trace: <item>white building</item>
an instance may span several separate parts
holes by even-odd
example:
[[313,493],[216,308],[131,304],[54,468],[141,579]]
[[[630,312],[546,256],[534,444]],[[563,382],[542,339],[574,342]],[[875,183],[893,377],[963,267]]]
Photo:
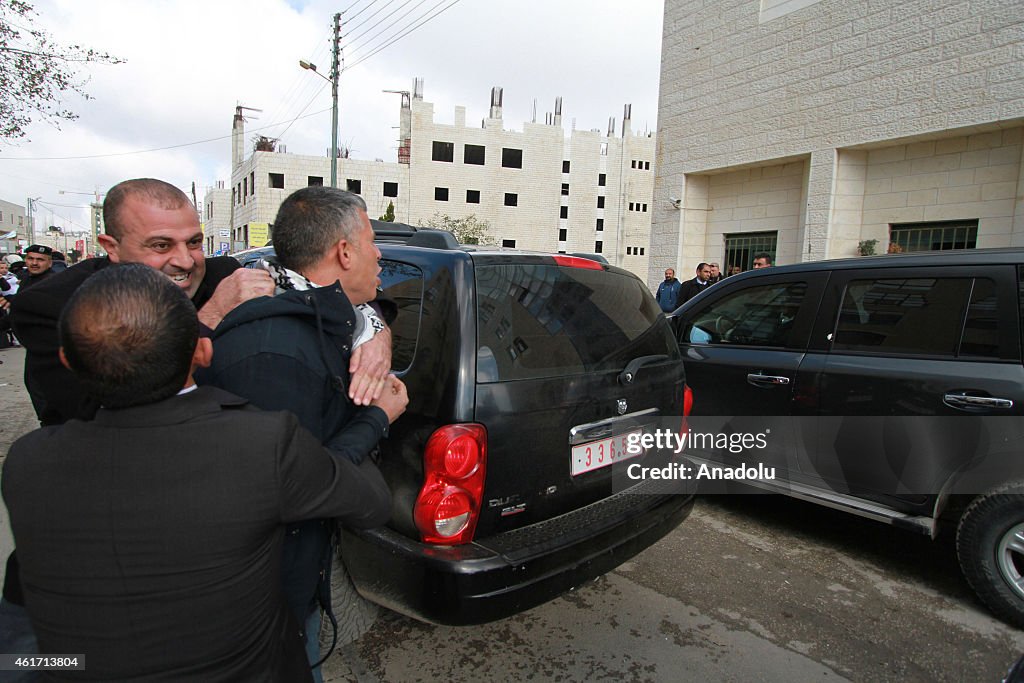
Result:
[[[417,79],[411,92],[402,93],[400,117],[401,144],[396,162],[337,159],[338,186],[362,195],[373,218],[383,215],[393,201],[396,220],[422,226],[437,213],[458,219],[472,215],[490,224],[489,239],[494,244],[530,250],[601,253],[611,262],[641,274],[647,273],[655,140],[653,134],[633,134],[626,105],[621,138],[616,136],[614,119],[606,132],[572,130],[567,138],[562,123],[560,100],[544,123],[526,122],[521,132],[504,128],[501,88],[492,89],[489,113],[479,127],[466,125],[466,107],[456,107],[453,125],[435,123],[433,105],[423,100],[422,80]],[[233,172],[227,211],[231,250],[264,244],[280,202],[292,192],[308,185],[329,184],[329,158],[290,154],[280,146],[244,157],[244,125],[240,108],[233,123]],[[213,206],[216,190],[206,195],[204,219],[211,224],[224,210]],[[210,227],[206,245],[211,248]]]
[[688,278],[700,260],[749,267],[754,253],[768,250],[779,264],[858,255],[861,243],[873,240],[879,254],[892,242],[907,250],[1024,245],[1024,179],[1021,175],[1024,114],[1024,4],[1018,0],[925,0],[905,3],[886,0],[666,0],[658,123],[658,165],[653,204],[650,281],[656,282],[665,267],[674,267]]
[[30,224],[26,216],[25,207],[0,199],[0,253],[6,254],[15,253],[20,246],[26,246],[30,244],[32,238]]

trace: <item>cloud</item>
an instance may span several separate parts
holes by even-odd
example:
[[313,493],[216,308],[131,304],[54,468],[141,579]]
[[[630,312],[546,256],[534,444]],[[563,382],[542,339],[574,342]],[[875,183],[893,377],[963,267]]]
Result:
[[[21,204],[31,195],[56,204],[89,203],[87,195],[58,195],[58,189],[83,192],[103,190],[128,177],[157,176],[188,190],[194,180],[201,187],[229,179],[231,122],[237,104],[264,110],[247,113],[246,144],[258,132],[282,139],[289,152],[325,156],[330,139],[330,86],[316,75],[297,66],[300,59],[312,61],[325,76],[330,70],[331,17],[339,8],[334,0],[164,0],[141,2],[129,0],[37,0],[38,24],[63,43],[81,44],[127,59],[125,65],[91,65],[87,90],[94,99],[69,98],[67,103],[81,118],[56,129],[40,122],[29,127],[30,142],[0,147],[0,172],[6,200]],[[409,90],[415,76],[425,78],[425,100],[435,103],[437,121],[452,121],[455,105],[466,106],[470,124],[487,116],[491,86],[503,86],[505,127],[520,130],[531,117],[535,98],[540,122],[558,95],[563,98],[563,126],[605,130],[610,116],[621,130],[622,104],[633,103],[633,130],[655,127],[663,3],[647,0],[631,4],[604,0],[518,0],[514,2],[463,0],[370,58],[359,61],[431,7],[445,8],[451,1],[412,3],[388,19],[383,17],[403,4],[358,0],[343,9],[346,70],[340,80],[340,143],[352,147],[354,158],[395,160],[400,98],[384,89]],[[99,157],[210,139],[214,141],[150,153]],[[97,158],[54,161],[13,161],[17,158],[93,156]],[[87,210],[65,207],[68,218],[87,225]],[[419,7],[403,21],[397,16],[414,6]]]

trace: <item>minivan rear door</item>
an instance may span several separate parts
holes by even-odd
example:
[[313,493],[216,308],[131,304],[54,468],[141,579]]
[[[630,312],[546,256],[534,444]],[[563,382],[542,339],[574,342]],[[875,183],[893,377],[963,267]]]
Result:
[[1012,264],[962,267],[879,268],[835,271],[830,282],[812,344],[826,343],[817,381],[819,443],[811,454],[807,473],[836,491],[875,498],[890,504],[925,504],[954,472],[977,454],[983,437],[980,417],[1024,414],[1024,370],[1021,365],[1016,269]]
[[683,410],[684,370],[668,323],[644,283],[627,271],[578,258],[514,254],[474,255],[478,325],[475,419],[488,429],[487,487],[477,537],[545,520],[585,506],[612,494],[612,464],[625,460],[628,435],[655,428],[666,417],[678,427]]

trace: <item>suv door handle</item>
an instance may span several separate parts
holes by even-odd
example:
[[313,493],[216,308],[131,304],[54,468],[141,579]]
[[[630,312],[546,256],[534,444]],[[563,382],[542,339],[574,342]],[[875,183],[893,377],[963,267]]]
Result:
[[982,408],[989,408],[1008,409],[1012,408],[1014,404],[1013,400],[1001,398],[980,396],[972,396],[962,392],[960,393],[948,393],[944,395],[943,402],[948,406],[959,409]]
[[789,377],[767,375],[751,373],[747,375],[747,383],[757,386],[769,387],[789,385],[790,381]]

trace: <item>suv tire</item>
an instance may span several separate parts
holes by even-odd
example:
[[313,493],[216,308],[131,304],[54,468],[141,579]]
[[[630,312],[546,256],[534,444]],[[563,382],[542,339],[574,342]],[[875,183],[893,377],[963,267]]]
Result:
[[968,582],[985,604],[1001,618],[1019,627],[1024,627],[1024,483],[1017,482],[1008,484],[974,500],[963,513],[957,531],[957,552],[962,571]]
[[[339,550],[335,556],[331,578],[331,597],[332,609],[337,622],[337,639],[336,648],[344,646],[358,639],[372,627],[380,613],[380,607],[363,598],[356,590],[343,561]],[[333,629],[329,618],[323,613],[321,620],[320,639],[321,657],[331,648],[333,637]]]

